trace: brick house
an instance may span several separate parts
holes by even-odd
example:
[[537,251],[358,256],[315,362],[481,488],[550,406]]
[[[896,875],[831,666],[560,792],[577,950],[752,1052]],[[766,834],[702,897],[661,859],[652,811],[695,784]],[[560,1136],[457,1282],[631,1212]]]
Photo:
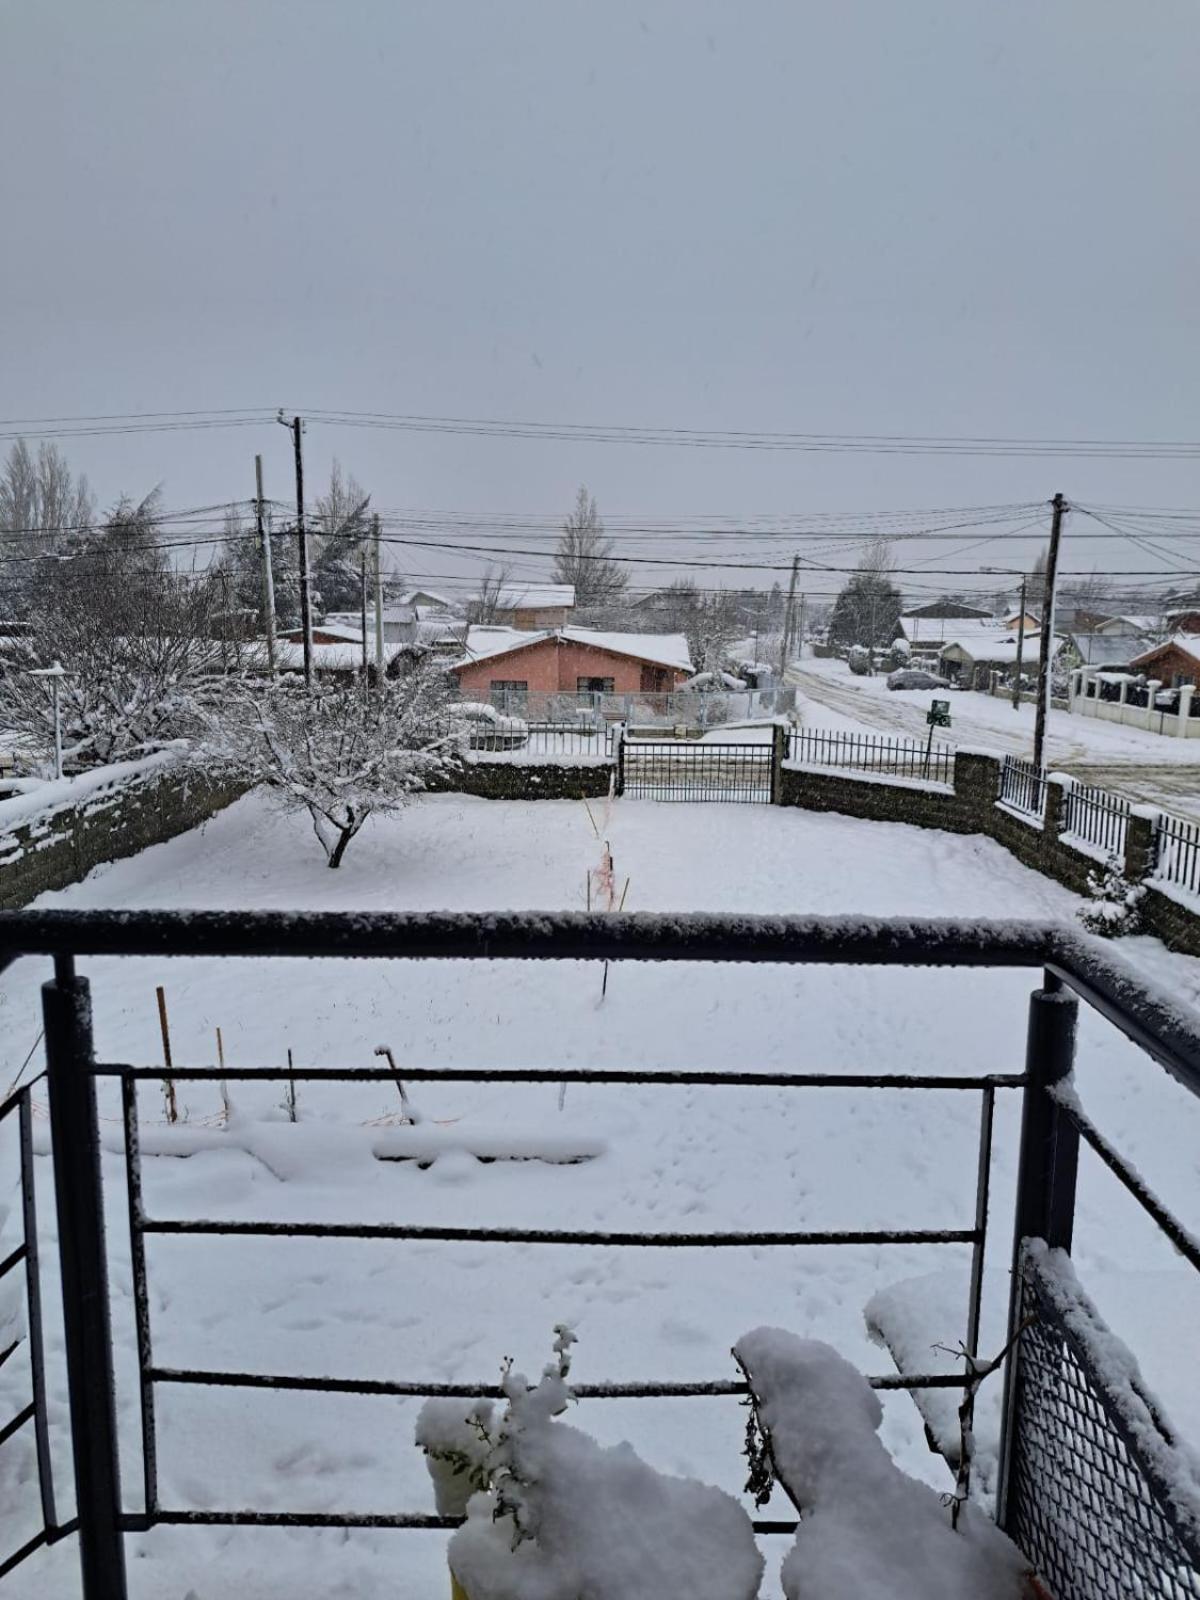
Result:
[[451,668],[465,698],[488,701],[496,697],[530,692],[628,694],[667,692],[676,688],[691,678],[693,670],[686,638],[678,634],[604,633],[570,627],[531,633],[500,627],[473,625],[468,632],[464,657]]
[[1158,681],[1170,689],[1187,685],[1200,686],[1200,637],[1193,634],[1176,634],[1172,638],[1133,657],[1129,663],[1130,672]]

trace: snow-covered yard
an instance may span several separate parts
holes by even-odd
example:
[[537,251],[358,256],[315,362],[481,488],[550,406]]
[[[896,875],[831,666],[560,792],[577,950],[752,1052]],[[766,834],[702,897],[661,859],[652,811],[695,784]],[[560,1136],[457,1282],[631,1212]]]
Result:
[[[577,1165],[479,1162],[455,1148],[427,1167],[373,1160],[371,1149],[397,1102],[394,1090],[301,1083],[296,1127],[278,1109],[282,1085],[232,1087],[237,1116],[225,1133],[195,1127],[220,1109],[215,1093],[187,1087],[189,1159],[146,1159],[147,1209],[155,1215],[669,1229],[971,1226],[979,1103],[973,1094],[571,1087],[560,1109],[558,1086],[428,1085],[415,1098],[451,1141],[485,1132],[557,1134],[603,1144],[603,1154]],[[100,1057],[155,1065],[161,1059],[154,985],[166,986],[177,1063],[213,1065],[218,1025],[230,1065],[372,1065],[380,1043],[408,1065],[690,1067],[958,1072],[1020,1071],[1031,973],[702,966],[614,966],[602,1000],[600,969],[584,964],[108,960],[91,960]],[[534,1372],[546,1357],[555,1321],[575,1325],[577,1381],[735,1377],[730,1345],[761,1322],[828,1340],[865,1372],[889,1370],[864,1331],[863,1306],[878,1289],[936,1268],[950,1271],[958,1319],[946,1326],[935,1291],[927,1342],[961,1337],[968,1271],[966,1248],[619,1249],[346,1241],[153,1238],[148,1249],[156,1363],[415,1380],[494,1382],[503,1356]],[[627,909],[1071,917],[1079,901],[985,840],[761,806],[494,802],[441,794],[365,831],[333,874],[302,823],[249,796],[195,832],[102,871],[44,905],[372,909],[580,909],[606,837]],[[159,1391],[161,1497],[166,1506],[382,1511],[433,1509],[424,1467],[410,1440],[418,1402],[166,1386]],[[163,1530],[131,1544],[131,1592],[140,1597],[424,1596],[445,1591],[443,1533]],[[1177,1353],[1200,1314],[1196,1286],[1109,1175],[1082,1160],[1076,1255],[1081,1275],[1190,1436],[1200,1443],[1200,1407]],[[1191,1228],[1200,1227],[1200,1107],[1098,1018],[1083,1018],[1079,1087],[1090,1112]],[[740,1491],[744,1414],[732,1399],[584,1403],[577,1420],[606,1442],[629,1437],[652,1464]],[[138,1504],[135,1367],[118,1125],[107,1121],[110,1235],[127,1503]],[[1003,1316],[1015,1158],[1016,1101],[1000,1096],[993,1194],[989,1339]],[[0,979],[7,1082],[38,1034],[36,973],[28,962]],[[886,1398],[883,1437],[906,1469],[949,1488],[906,1395]],[[75,1592],[70,1542],[10,1579],[11,1594],[53,1600]],[[14,1439],[0,1461],[0,1501],[34,1503],[27,1448]],[[1200,966],[1139,940],[1138,962],[1193,994]],[[49,1171],[39,1175],[43,1227],[53,1234]],[[17,1399],[13,1362],[0,1373],[0,1401]],[[156,1086],[143,1086],[145,1122],[161,1115]],[[770,1589],[785,1542],[767,1551]]]

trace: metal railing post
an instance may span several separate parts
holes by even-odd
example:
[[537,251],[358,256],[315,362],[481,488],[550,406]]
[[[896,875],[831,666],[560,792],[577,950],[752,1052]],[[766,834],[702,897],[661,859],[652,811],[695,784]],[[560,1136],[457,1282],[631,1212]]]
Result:
[[[1024,1239],[1036,1238],[1069,1252],[1072,1243],[1079,1141],[1079,1132],[1048,1091],[1069,1077],[1074,1063],[1078,1002],[1055,975],[1046,972],[1043,987],[1031,994],[1027,1034],[1026,1069],[1018,1168],[1008,1337],[1015,1338],[1022,1316],[1021,1260]],[[997,1498],[997,1522],[1008,1528],[1016,1451],[1012,1436],[1020,1380],[1018,1339],[1011,1347],[1006,1363]]]
[[64,955],[55,959],[55,979],[42,986],[45,1042],[64,1311],[64,1336],[79,1533],[81,1584],[84,1600],[126,1600],[126,1578],[122,1530],[110,1314],[105,1246],[101,1160],[95,1087],[90,992],[87,981],[75,976],[73,958]]

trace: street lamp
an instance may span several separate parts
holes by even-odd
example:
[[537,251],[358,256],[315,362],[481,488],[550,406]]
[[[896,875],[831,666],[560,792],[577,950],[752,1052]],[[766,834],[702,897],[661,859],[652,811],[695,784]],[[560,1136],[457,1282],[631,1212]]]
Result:
[[57,658],[50,667],[42,669],[30,669],[29,676],[49,680],[52,688],[54,732],[54,775],[57,780],[63,777],[60,697],[60,685],[63,679],[79,675],[66,670]]
[[1020,701],[1023,653],[1023,643],[1025,628],[1027,574],[1017,569],[991,568],[983,568],[982,573],[990,575],[1009,575],[1019,577],[1021,581],[1020,600],[1020,610],[1014,682],[1012,697],[1013,708],[1019,711]]

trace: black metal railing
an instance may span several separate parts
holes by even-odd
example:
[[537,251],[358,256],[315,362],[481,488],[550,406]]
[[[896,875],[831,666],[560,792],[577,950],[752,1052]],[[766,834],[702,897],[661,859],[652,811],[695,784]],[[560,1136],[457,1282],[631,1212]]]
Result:
[[[1200,1097],[1200,1020],[1144,987],[1132,969],[1096,943],[1059,926],[704,915],[213,913],[0,913],[0,969],[24,953],[54,957],[55,977],[42,991],[79,1543],[85,1597],[124,1598],[124,1538],[160,1525],[447,1528],[456,1520],[420,1512],[307,1511],[246,1506],[177,1507],[162,1503],[157,1477],[157,1391],[172,1385],[389,1396],[495,1396],[495,1383],[439,1383],[416,1377],[370,1379],[161,1365],[155,1362],[145,1239],[162,1235],[464,1241],[494,1246],[712,1249],[922,1245],[970,1248],[965,1345],[976,1350],[988,1223],[988,1182],[995,1092],[1017,1089],[1024,1101],[1013,1247],[1017,1271],[1009,1325],[1021,1332],[1008,1362],[999,1513],[1005,1526],[1052,1580],[1057,1600],[1130,1594],[1200,1596],[1192,1534],[1164,1490],[1145,1438],[1124,1442],[1137,1493],[1108,1510],[1105,1536],[1137,1583],[1114,1588],[1087,1542],[1074,1536],[1092,1514],[1090,1477],[1066,1472],[1040,1441],[1050,1425],[1067,1453],[1093,1451],[1092,1422],[1061,1401],[1070,1359],[1087,1371],[1090,1406],[1120,1435],[1125,1396],[1114,1392],[1108,1370],[1073,1324],[1071,1349],[1055,1334],[1035,1341],[1027,1328],[1030,1242],[1070,1250],[1079,1142],[1086,1142],[1191,1266],[1200,1268],[1200,1246],[1086,1117],[1070,1086],[1080,997]],[[160,1067],[95,1062],[89,984],[75,972],[75,958],[89,955],[570,961],[756,962],[1045,969],[1032,999],[1023,1073],[960,1075],[707,1071],[430,1068],[402,1065],[405,1081],[579,1082],[682,1087],[979,1094],[977,1189],[969,1226],[921,1229],[626,1231],[208,1218],[150,1213],[142,1196],[138,1084],[163,1077]],[[97,1113],[97,1082],[108,1078],[121,1086],[141,1416],[142,1508],[122,1510]],[[745,1395],[746,1385],[727,1378],[685,1384],[652,1377],[642,1382],[579,1386],[581,1399]],[[45,1528],[9,1558],[9,1568],[76,1526],[55,1526],[48,1453],[41,1449]],[[175,1079],[286,1080],[288,1068],[176,1068]],[[898,1372],[871,1380],[880,1388],[965,1387],[959,1375]],[[390,1080],[393,1068],[296,1071],[292,1076],[353,1082]],[[22,1117],[24,1170],[30,1169],[27,1089],[0,1111]],[[1147,1506],[1167,1533],[1143,1537]],[[46,1416],[35,1381],[28,1422]],[[1041,1393],[1056,1394],[1054,1417],[1047,1417]],[[786,1531],[792,1524],[759,1522],[760,1531]],[[22,1251],[37,1235],[30,1211]]]
[[916,741],[879,735],[865,735],[797,729],[789,733],[787,759],[799,765],[833,767],[952,784],[954,775],[954,747],[939,743],[926,744]]
[[1033,763],[1011,755],[1005,755],[1002,765],[1000,798],[1002,802],[1033,817],[1040,818],[1044,815],[1047,775],[1045,769],[1038,768]]
[[1088,842],[1110,855],[1124,856],[1126,831],[1132,803],[1103,789],[1072,782],[1066,788],[1063,818],[1063,832]]
[[1155,859],[1151,875],[1155,879],[1176,885],[1193,893],[1200,893],[1200,824],[1163,813],[1158,820]]
[[769,742],[736,742],[732,740],[660,740],[630,737],[621,743],[619,789],[626,796],[666,800],[721,801],[768,804],[774,799],[774,745]]

